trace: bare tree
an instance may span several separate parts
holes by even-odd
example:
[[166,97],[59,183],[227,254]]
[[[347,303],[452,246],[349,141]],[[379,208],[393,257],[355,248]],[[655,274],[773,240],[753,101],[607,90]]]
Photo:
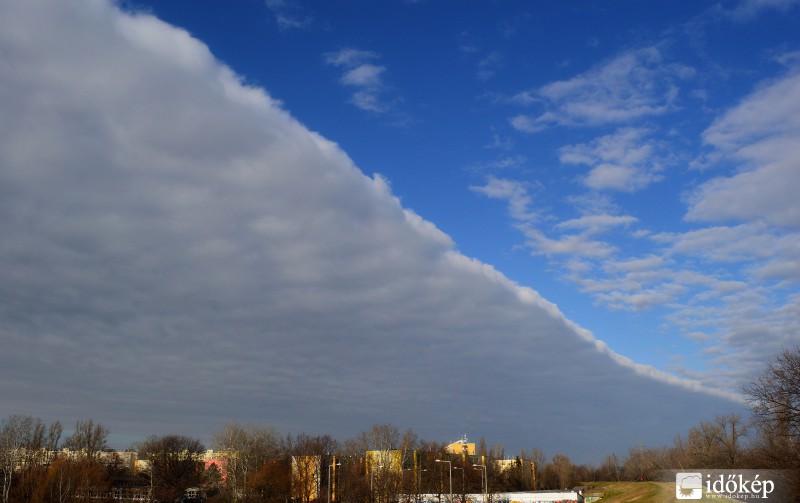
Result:
[[198,485],[202,482],[204,473],[204,466],[201,456],[205,449],[201,442],[195,438],[179,435],[167,435],[162,437],[152,436],[145,441],[139,448],[139,455],[149,462],[150,466],[153,485],[157,487],[157,496],[163,501],[172,501],[182,495],[186,488]]
[[744,389],[757,420],[763,424],[769,424],[780,436],[792,439],[800,439],[800,346],[792,350],[785,349],[768,366],[765,372]]
[[40,487],[39,492],[47,495],[52,503],[66,503],[73,500],[76,496],[82,477],[73,469],[74,463],[70,460],[66,458],[61,458],[56,460],[49,468],[47,475]]
[[622,474],[622,465],[617,456],[618,455],[612,453],[605,458],[599,469],[599,476],[601,480],[616,481],[620,481]]
[[340,464],[335,473],[336,480],[335,485],[335,492],[332,496],[334,501],[338,501],[352,503],[369,501],[371,496],[369,482],[364,454],[366,449],[360,449],[360,442],[355,438],[344,442],[341,450],[337,456],[337,460]]
[[[395,425],[388,423],[372,425],[364,435],[369,451],[367,462],[368,475],[370,480],[371,493],[381,502],[392,501],[399,492],[402,478],[402,471],[403,457],[400,449],[401,438],[399,430]],[[405,440],[408,442],[416,442],[412,431]]]
[[723,434],[719,425],[714,422],[708,421],[702,421],[698,426],[691,428],[687,435],[686,447],[690,465],[693,468],[721,468],[723,455],[720,443]]
[[36,474],[30,473],[34,468],[44,466],[52,460],[52,456],[57,448],[61,433],[61,424],[56,420],[47,428],[41,419],[32,416],[12,415],[7,418],[3,419],[0,431],[0,470],[2,474],[2,503],[8,502],[15,472],[24,473],[29,480]]
[[386,451],[398,448],[400,443],[400,436],[399,429],[395,426],[389,423],[383,424],[374,424],[366,434],[369,446],[370,449],[375,450]]
[[411,453],[418,447],[419,443],[419,438],[413,430],[409,427],[403,435],[399,447],[404,453]]
[[476,449],[476,456],[478,456],[478,458],[484,458],[484,459],[489,455],[488,450],[486,442],[484,437],[481,437],[479,441],[478,445]]
[[717,427],[719,448],[721,452],[720,458],[722,462],[721,468],[728,468],[730,469],[739,467],[740,459],[743,447],[741,438],[748,436],[748,430],[740,415],[736,414],[728,414],[726,415],[718,415],[714,420]]
[[53,421],[48,430],[47,437],[45,441],[45,448],[48,453],[48,457],[47,462],[50,463],[55,459],[61,437],[63,433],[63,427],[59,421]]
[[647,448],[640,444],[640,445],[629,449],[629,455],[624,464],[623,469],[626,480],[646,481],[652,479],[655,471],[660,467],[658,461],[659,457],[659,453],[657,449]]
[[531,449],[532,475],[533,480],[532,483],[533,489],[536,490],[540,488],[540,482],[541,472],[543,467],[545,463],[546,458],[545,454],[541,449],[537,448],[533,448]]
[[260,467],[257,472],[251,475],[249,479],[248,487],[252,488],[260,497],[261,501],[268,502],[282,503],[289,500],[291,496],[291,467],[290,462],[283,458],[274,458],[269,460]]
[[322,468],[322,458],[318,455],[308,454],[292,455],[291,468],[291,485],[292,497],[304,503],[307,503],[318,498],[320,491],[320,480]]
[[78,451],[89,459],[97,459],[99,455],[107,446],[107,438],[110,433],[110,429],[99,423],[95,424],[92,419],[86,420],[77,420],[74,433],[65,440],[64,446],[68,449]]
[[560,489],[566,489],[574,485],[574,467],[572,461],[565,455],[557,454],[553,456],[551,463],[558,480],[558,485]]
[[497,443],[499,444],[492,445],[489,450],[489,457],[493,459],[500,460],[505,459],[505,448],[503,443]]
[[32,488],[29,501],[53,503],[71,503],[87,500],[90,491],[105,492],[111,488],[112,477],[107,468],[99,461],[86,458],[74,459],[64,456],[56,458],[46,469],[36,481]]
[[233,502],[238,501],[240,495],[246,499],[249,492],[248,479],[252,477],[269,461],[280,456],[282,450],[281,439],[276,431],[270,427],[261,427],[253,425],[241,425],[237,423],[227,423],[219,434],[215,435],[214,444],[216,449],[222,451],[226,460],[225,471]]
[[800,469],[800,346],[793,349],[785,348],[768,366],[765,372],[753,380],[744,390],[753,412],[755,426],[757,433],[757,456],[759,464],[777,468],[787,468]]
[[21,463],[25,446],[29,443],[30,432],[34,419],[29,416],[12,415],[2,420],[2,430],[0,430],[0,469],[3,475],[2,498],[3,503],[8,503],[14,472]]
[[418,492],[419,488],[417,473],[418,466],[416,465],[415,453],[419,445],[419,438],[413,430],[409,427],[403,435],[399,447],[401,454],[400,469],[402,470],[400,480],[400,492],[406,495],[410,495]]

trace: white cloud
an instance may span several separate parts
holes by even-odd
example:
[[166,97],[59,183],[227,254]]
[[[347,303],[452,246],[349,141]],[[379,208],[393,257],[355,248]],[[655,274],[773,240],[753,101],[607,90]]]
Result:
[[[527,158],[521,155],[515,155],[513,156],[508,156],[477,164],[471,166],[468,168],[475,171],[498,170],[506,170],[514,168],[519,168],[525,165]],[[488,148],[502,148],[502,146],[495,147],[491,144]],[[495,138],[497,144],[497,137],[496,139]]]
[[595,239],[591,239],[587,233],[576,234],[561,236],[557,238],[550,238],[540,231],[531,227],[524,227],[523,231],[529,241],[527,243],[534,253],[549,256],[568,255],[578,257],[587,257],[600,258],[610,256],[616,250],[613,246],[605,242]]
[[302,29],[308,29],[314,22],[313,17],[305,13],[304,9],[296,2],[292,0],[265,0],[265,4],[275,17],[275,20],[281,30]]
[[510,214],[515,219],[521,221],[528,221],[536,219],[536,215],[529,210],[532,200],[524,183],[518,181],[493,177],[489,177],[486,184],[482,186],[473,186],[469,189],[487,196],[491,198],[505,200],[508,202]]
[[630,310],[638,312],[647,310],[657,306],[661,306],[672,302],[682,290],[678,285],[672,285],[672,288],[665,288],[660,284],[658,288],[646,289],[636,288],[634,293],[629,293],[619,290],[614,290],[597,294],[597,298],[613,310]]
[[351,97],[351,103],[360,109],[372,112],[381,113],[389,111],[391,106],[383,97],[385,86],[382,75],[386,72],[386,67],[373,64],[368,62],[378,58],[377,53],[351,48],[345,48],[335,52],[325,53],[324,58],[327,64],[343,68],[344,72],[340,80],[342,85],[357,88]]
[[656,245],[645,255],[635,255],[613,241],[602,241],[596,236],[619,226],[627,226],[639,222],[635,217],[600,213],[590,213],[581,217],[563,221],[555,225],[551,236],[529,223],[517,222],[533,253],[547,256],[551,266],[562,268],[566,278],[607,309],[642,313],[657,309],[669,312],[665,319],[673,328],[698,344],[698,354],[713,356],[708,371],[694,372],[675,365],[674,370],[712,386],[723,386],[742,382],[759,369],[759,365],[795,337],[797,321],[791,293],[796,287],[798,268],[796,260],[800,238],[796,233],[781,233],[762,224],[751,224],[734,227],[717,226],[673,234],[643,233],[642,237],[652,240]]
[[369,64],[362,64],[347,71],[342,78],[342,83],[346,85],[370,87],[377,87],[381,85],[381,76],[385,71],[386,67]]
[[376,59],[378,55],[372,51],[368,51],[351,48],[345,48],[335,52],[324,53],[325,62],[335,66],[352,67],[360,65],[370,60]]
[[510,138],[501,138],[498,134],[494,133],[492,137],[492,142],[484,146],[484,148],[493,149],[497,149],[508,150],[512,147],[513,143]]
[[510,124],[516,129],[523,132],[534,133],[544,130],[547,126],[541,121],[534,120],[529,116],[520,114],[515,116],[510,119]]
[[511,104],[515,104],[524,106],[528,106],[543,101],[535,92],[529,91],[522,91],[504,100]]
[[738,226],[725,226],[709,227],[674,235],[655,235],[652,239],[670,244],[669,252],[703,257],[707,260],[722,263],[733,263],[765,258],[772,254],[777,237],[761,224],[743,224]]
[[133,45],[143,48],[159,59],[166,59],[189,70],[197,70],[206,66],[212,61],[213,57],[206,46],[195,43],[190,34],[183,30],[178,29],[170,30],[165,30],[166,23],[152,17],[140,17],[136,19],[128,18],[122,18],[118,20],[118,27],[120,34]]
[[774,242],[778,251],[774,256],[751,269],[754,276],[762,280],[771,281],[780,281],[800,283],[800,263],[796,259],[800,254],[800,235],[796,234],[791,234],[778,241]]
[[[713,356],[706,371],[692,373],[680,366],[674,368],[711,386],[738,385],[759,369],[758,365],[780,349],[787,341],[796,340],[797,312],[789,308],[800,274],[797,258],[799,251],[800,204],[794,195],[800,191],[796,160],[800,155],[800,80],[793,53],[777,59],[790,68],[785,76],[763,83],[757,90],[717,118],[701,137],[708,148],[704,162],[705,174],[716,168],[717,176],[700,183],[684,196],[688,206],[685,219],[692,227],[681,232],[664,233],[645,228],[628,229],[632,224],[649,225],[634,212],[630,217],[606,199],[567,198],[581,216],[569,218],[528,205],[539,214],[537,225],[514,220],[534,254],[546,256],[550,266],[563,271],[565,277],[599,304],[609,309],[644,313],[667,312],[665,325],[698,343],[698,355]],[[679,153],[665,143],[651,140],[652,130],[627,127],[584,143],[563,146],[557,153],[562,164],[589,168],[579,179],[592,195],[640,191],[666,176],[666,167],[678,166]],[[512,124],[519,129],[536,132],[552,124],[566,124],[575,117],[552,104],[569,95],[582,100],[583,79],[575,78],[550,89],[551,94],[524,92],[513,98],[519,104],[534,105],[546,97],[551,103],[540,116],[518,115]],[[561,220],[548,230],[540,224],[552,219]],[[628,232],[603,235],[613,230]]]
[[797,115],[800,108],[800,72],[793,72],[786,76],[766,84],[714,122],[702,135],[705,142],[727,153],[738,153],[743,147],[768,138],[795,138],[800,128],[800,119]]
[[798,0],[740,0],[737,5],[730,10],[724,11],[727,16],[736,21],[743,22],[747,22],[764,11],[771,10],[775,10],[779,12],[785,12],[789,10],[793,7],[799,4]]
[[800,229],[800,202],[796,196],[800,189],[800,180],[796,161],[800,153],[800,72],[794,72],[782,78],[767,84],[715,121],[703,134],[704,141],[716,149],[717,158],[726,158],[737,164],[739,171],[731,175],[718,177],[702,184],[691,194],[686,218],[691,221],[720,222],[735,222],[761,220],[771,225]]
[[597,190],[615,190],[632,192],[646,186],[650,183],[650,177],[644,176],[634,168],[629,166],[616,165],[604,163],[593,167],[584,180],[584,184],[588,187]]
[[617,258],[616,254],[612,256],[607,256],[594,267],[589,267],[581,271],[572,271],[570,279],[578,285],[582,291],[591,295],[595,300],[613,310],[635,311],[640,312],[670,304],[686,292],[686,286],[681,282],[676,280],[670,264],[662,257],[657,255],[629,258]]
[[502,54],[497,51],[493,51],[481,59],[478,63],[478,77],[482,80],[488,80],[495,76],[498,69],[502,67],[504,59]]
[[516,101],[530,104],[541,101],[545,110],[537,115],[518,115],[511,119],[512,125],[520,131],[535,132],[554,125],[571,126],[592,126],[625,122],[645,117],[660,115],[674,109],[679,91],[678,83],[694,76],[694,70],[688,67],[664,62],[661,52],[655,46],[628,51],[569,80],[554,82],[541,87],[534,91],[519,93],[515,96]]
[[[632,311],[665,321],[660,329],[680,333],[697,344],[697,355],[713,355],[707,370],[691,372],[680,366],[682,374],[714,386],[740,386],[786,342],[797,343],[798,312],[792,306],[800,274],[800,201],[796,196],[800,191],[800,59],[795,51],[781,54],[773,59],[786,67],[784,76],[763,81],[752,93],[720,115],[701,135],[706,151],[693,162],[685,162],[687,146],[693,141],[675,126],[657,142],[657,116],[681,110],[681,86],[695,75],[692,67],[670,63],[658,47],[627,51],[575,77],[494,100],[501,104],[530,108],[510,118],[513,128],[532,134],[554,126],[601,126],[614,132],[579,143],[564,146],[556,152],[561,165],[573,166],[584,194],[536,205],[530,200],[527,208],[538,215],[536,222],[514,221],[533,253],[547,257],[547,266],[558,271],[599,305],[614,310]],[[663,203],[668,204],[686,202],[685,222],[663,223],[667,210],[654,219],[650,210]],[[741,13],[794,8],[797,2],[757,1],[738,3]],[[685,180],[682,166],[704,168],[687,172],[693,185],[684,189],[681,202],[670,200],[668,195]],[[656,195],[654,184],[663,181],[664,189]],[[619,208],[612,198],[631,207]],[[647,119],[647,128],[628,126],[642,124]],[[659,228],[679,229],[660,233]],[[706,91],[694,91],[701,99]]]
[[[0,337],[0,392],[5,410],[67,421],[89,416],[131,436],[174,431],[207,436],[229,419],[266,422],[288,431],[325,431],[342,438],[379,421],[411,426],[427,439],[452,437],[454,425],[519,448],[539,440],[542,448],[591,458],[629,444],[640,424],[660,424],[646,432],[648,442],[661,443],[714,411],[734,406],[727,395],[702,393],[699,384],[678,379],[625,359],[575,325],[532,290],[518,286],[491,267],[458,254],[450,237],[402,206],[381,177],[366,178],[338,146],[303,127],[262,90],[244,87],[231,70],[211,58],[202,43],[149,16],[129,16],[104,0],[0,2],[0,106],[4,115],[0,125]],[[475,190],[511,201],[520,218],[531,214],[525,190],[513,182],[493,181]],[[363,54],[341,53],[330,56],[349,69]],[[593,402],[591,416],[562,413],[583,407]],[[464,369],[481,369],[481,380],[464,379]],[[152,44],[152,40],[177,40],[180,46]],[[542,246],[570,246],[566,241],[543,241]],[[324,411],[324,425],[308,409]]]
[[661,268],[664,264],[664,258],[657,256],[647,256],[649,257],[627,259],[613,262],[608,262],[604,265],[607,270],[612,271],[623,271],[627,272],[646,271]]
[[582,181],[585,186],[594,190],[611,190],[627,192],[633,192],[643,189],[662,178],[663,162],[657,152],[657,143],[651,140],[646,140],[647,130],[632,128],[623,128],[614,133],[597,138],[590,143],[565,146],[560,149],[559,158],[563,164],[588,165],[591,169]]
[[613,226],[633,224],[638,220],[634,217],[630,216],[611,215],[607,214],[596,214],[594,215],[587,215],[574,219],[566,220],[556,225],[557,228],[572,229],[583,229],[589,232],[599,232]]
[[506,201],[510,217],[514,220],[517,227],[527,238],[526,245],[534,254],[552,256],[574,255],[580,257],[607,257],[615,251],[615,247],[591,236],[617,226],[630,224],[637,220],[632,217],[599,213],[587,214],[575,219],[564,221],[555,226],[556,232],[578,230],[578,234],[567,234],[556,237],[549,237],[541,228],[541,218],[537,212],[532,209],[533,199],[529,193],[530,184],[516,180],[489,177],[485,186],[474,186],[470,189],[489,197]]
[[596,138],[589,144],[581,144],[561,147],[559,159],[562,163],[594,165],[603,162],[613,162],[632,165],[639,165],[645,163],[652,157],[654,149],[653,143],[644,141],[647,130],[632,128],[623,128],[611,134]]

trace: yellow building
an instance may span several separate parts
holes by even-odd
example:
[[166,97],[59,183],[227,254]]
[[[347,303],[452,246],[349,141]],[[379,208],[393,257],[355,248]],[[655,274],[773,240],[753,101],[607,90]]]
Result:
[[475,443],[471,443],[467,441],[466,434],[463,438],[456,441],[446,446],[446,452],[453,454],[464,454],[468,456],[475,456]]
[[292,456],[292,465],[291,490],[293,498],[302,502],[316,501],[319,497],[321,478],[321,456]]
[[383,470],[394,473],[402,473],[402,452],[399,450],[372,450],[366,452],[366,461],[368,472]]

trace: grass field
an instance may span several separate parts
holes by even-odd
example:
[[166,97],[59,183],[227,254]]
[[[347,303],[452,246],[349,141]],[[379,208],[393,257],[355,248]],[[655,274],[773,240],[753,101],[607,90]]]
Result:
[[651,482],[611,482],[597,484],[589,491],[587,491],[587,496],[600,496],[603,503],[644,502],[654,502],[658,503],[675,501],[674,484]]
[[[675,484],[664,482],[610,482],[606,483],[596,483],[592,484],[592,488],[586,492],[586,496],[597,496],[601,497],[598,503],[616,503],[639,502],[667,503],[680,502],[675,496]],[[731,501],[726,499],[716,499],[720,502]]]

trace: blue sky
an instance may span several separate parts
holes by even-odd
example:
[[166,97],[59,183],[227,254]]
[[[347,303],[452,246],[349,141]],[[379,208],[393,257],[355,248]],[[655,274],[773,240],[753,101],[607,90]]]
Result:
[[[794,2],[568,2],[325,2],[255,1],[230,3],[170,1],[130,3],[186,29],[209,45],[210,50],[253,85],[264,87],[306,126],[339,144],[365,174],[381,173],[404,204],[451,236],[460,252],[493,265],[518,283],[533,287],[617,351],[637,361],[737,390],[730,376],[756,371],[779,346],[797,340],[797,256],[796,216],[772,223],[763,212],[778,211],[793,201],[776,201],[777,208],[755,208],[746,212],[693,208],[713,180],[726,180],[753,168],[734,153],[752,139],[743,137],[726,150],[709,138],[712,127],[763,87],[792,76],[797,68],[798,10]],[[788,316],[769,325],[755,323],[752,345],[736,347],[727,343],[739,321],[742,300],[761,317],[784,307]],[[747,238],[784,241],[786,248],[769,253],[742,248],[715,258],[711,250]],[[676,252],[676,244],[713,232],[724,235]],[[787,267],[763,280],[756,269],[780,263]],[[759,299],[743,300],[744,292],[755,290]],[[736,192],[720,194],[735,204]],[[694,314],[711,308],[713,315]],[[796,166],[785,173],[797,177]]]
[[800,201],[800,120],[800,5],[795,1],[683,2],[412,2],[174,1],[14,0],[0,5],[0,111],[0,232],[0,299],[0,411],[71,421],[86,416],[107,424],[120,440],[177,431],[208,439],[228,419],[271,424],[284,431],[329,433],[343,439],[382,421],[414,428],[423,438],[448,441],[464,435],[506,445],[509,452],[536,447],[586,462],[637,444],[660,445],[714,414],[744,410],[739,388],[784,346],[800,342]]

